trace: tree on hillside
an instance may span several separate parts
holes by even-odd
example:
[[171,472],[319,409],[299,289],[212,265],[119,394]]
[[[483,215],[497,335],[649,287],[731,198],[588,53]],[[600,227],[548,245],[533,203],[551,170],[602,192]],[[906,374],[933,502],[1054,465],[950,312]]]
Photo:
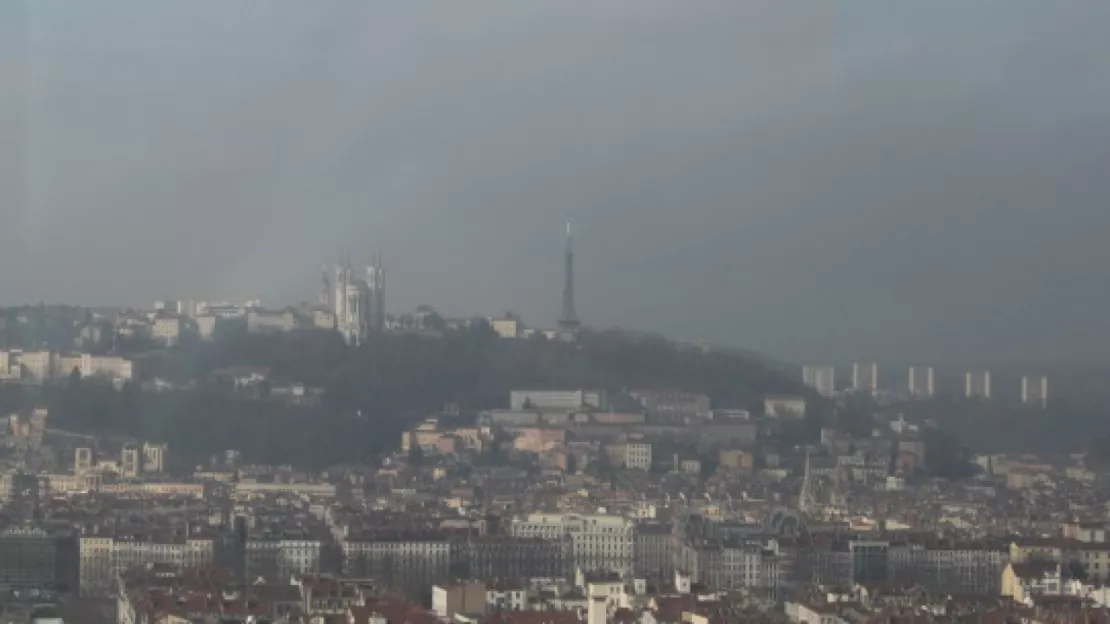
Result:
[[[446,331],[440,336],[383,334],[356,348],[346,345],[334,331],[307,331],[267,336],[233,335],[209,343],[189,345],[145,360],[141,368],[176,382],[198,381],[194,390],[143,394],[133,383],[119,391],[95,380],[41,389],[59,426],[92,433],[113,433],[169,442],[182,457],[202,459],[230,448],[238,448],[252,461],[270,461],[317,467],[366,460],[393,447],[406,426],[451,402],[467,413],[504,406],[513,388],[621,388],[660,387],[707,393],[717,405],[744,406],[759,404],[765,394],[808,393],[800,384],[743,357],[680,347],[659,338],[631,336],[617,332],[582,332],[580,342],[500,340],[485,321],[475,321],[466,329]],[[211,380],[212,370],[241,365],[267,367],[274,382],[299,382],[325,389],[323,405],[301,406],[240,398]]]

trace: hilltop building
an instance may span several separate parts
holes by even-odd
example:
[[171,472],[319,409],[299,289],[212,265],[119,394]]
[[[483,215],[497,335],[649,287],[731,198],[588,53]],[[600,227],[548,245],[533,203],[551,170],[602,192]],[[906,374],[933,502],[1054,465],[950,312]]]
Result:
[[835,385],[835,368],[831,366],[805,366],[803,369],[803,383],[812,388],[819,394],[826,397],[830,397],[834,395],[836,390]]
[[383,331],[385,327],[385,308],[384,304],[385,290],[384,268],[379,254],[367,269],[365,280],[356,278],[349,261],[342,266],[335,269],[334,295],[331,301],[337,330],[341,333],[348,344],[357,345],[364,343],[371,334]]

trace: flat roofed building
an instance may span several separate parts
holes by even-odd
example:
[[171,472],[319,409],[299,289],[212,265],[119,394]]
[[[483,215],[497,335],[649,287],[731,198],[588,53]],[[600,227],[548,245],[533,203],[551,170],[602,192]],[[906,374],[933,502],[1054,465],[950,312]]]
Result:
[[1037,406],[1042,408],[1047,407],[1048,397],[1048,378],[1045,376],[1024,376],[1022,379],[1022,402],[1027,405]]
[[572,540],[575,565],[583,569],[621,572],[630,571],[633,564],[634,523],[631,519],[610,515],[587,515],[535,513],[513,519],[511,526],[512,536],[551,539],[559,539],[568,535]]
[[836,390],[835,385],[835,367],[829,366],[805,366],[803,369],[803,383],[812,388],[819,394],[826,397],[830,397],[834,395]]
[[986,369],[981,371],[970,371],[965,374],[965,395],[967,398],[990,399],[992,395],[991,382],[991,373]]
[[934,377],[934,369],[930,366],[913,366],[909,368],[908,388],[911,396],[917,398],[929,398],[933,397],[935,392]]
[[855,391],[872,394],[876,393],[879,387],[878,380],[878,363],[872,360],[862,360],[854,363],[853,368],[853,387]]

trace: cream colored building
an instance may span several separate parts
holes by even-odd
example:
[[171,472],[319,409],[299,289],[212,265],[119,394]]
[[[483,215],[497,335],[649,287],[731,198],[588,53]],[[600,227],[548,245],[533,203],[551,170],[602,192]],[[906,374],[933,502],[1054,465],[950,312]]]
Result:
[[162,316],[154,319],[151,328],[151,336],[153,341],[163,346],[170,347],[180,344],[183,327],[182,319],[174,316]]
[[4,472],[0,472],[0,503],[5,503],[11,500],[14,488],[16,473],[14,470],[9,470]]
[[122,449],[120,467],[120,475],[126,478],[136,478],[141,474],[143,465],[142,453],[140,448],[134,445],[127,445]]
[[493,318],[488,320],[492,329],[499,337],[507,339],[515,339],[520,337],[523,329],[520,322],[513,318]]
[[1047,407],[1048,399],[1048,378],[1044,376],[1023,376],[1022,381],[1022,403],[1042,408]]
[[877,362],[869,360],[854,362],[853,369],[853,387],[855,391],[864,393],[873,394],[877,392],[879,387],[878,376],[878,366]]
[[100,481],[99,475],[87,474],[76,474],[60,473],[40,476],[40,490],[53,495],[67,495],[95,491],[99,488]]
[[55,367],[55,376],[60,379],[69,375],[76,369],[83,378],[92,378],[96,377],[116,380],[129,381],[135,378],[134,365],[132,361],[118,356],[94,356],[89,354],[57,355],[57,363]]
[[82,475],[92,471],[94,463],[92,447],[79,447],[75,449],[74,464],[74,473],[78,475]]
[[630,572],[633,562],[634,536],[634,522],[628,518],[610,515],[589,515],[533,513],[522,517],[514,518],[511,525],[511,534],[515,537],[558,539],[569,536],[572,540],[575,565],[586,570],[602,570],[618,572]]
[[122,572],[135,567],[152,563],[163,563],[181,567],[196,567],[213,565],[215,558],[215,540],[212,536],[192,535],[121,535],[116,536],[82,535],[79,541],[79,587],[81,596],[107,596],[115,590],[117,576]]
[[624,463],[625,467],[630,469],[649,470],[652,464],[652,444],[643,442],[629,442],[625,444],[625,452]]
[[38,383],[67,378],[75,369],[83,378],[101,378],[126,381],[134,379],[135,371],[133,361],[117,356],[95,356],[87,353],[69,354],[60,354],[50,351],[0,351],[0,378],[4,377],[22,380],[31,383]]
[[346,534],[345,530],[341,529],[337,539],[343,558],[343,574],[349,576],[381,576],[395,573],[400,575],[406,571],[414,571],[446,573],[450,571],[451,543],[448,539],[435,536],[405,535],[376,535],[372,533],[352,536]]
[[439,618],[453,619],[456,614],[485,614],[487,607],[486,584],[481,581],[464,581],[454,583],[434,585],[432,589],[432,610]]
[[142,447],[143,471],[147,473],[160,473],[165,471],[166,457],[169,447],[165,444],[144,443]]
[[283,534],[253,536],[245,543],[245,571],[248,581],[253,582],[260,578],[274,583],[298,576],[317,574],[321,572],[321,556],[324,549],[324,542],[314,537],[308,532],[291,531]]
[[969,398],[990,399],[992,395],[991,382],[991,371],[983,370],[981,371],[970,371],[965,374],[965,396]]
[[764,401],[764,416],[771,418],[775,418],[804,417],[806,413],[806,401],[804,397],[794,396],[767,396]]
[[54,379],[56,374],[54,366],[55,362],[54,354],[49,351],[25,351],[20,355],[18,363],[22,369],[22,378],[27,381],[41,383]]
[[100,485],[98,492],[129,498],[144,498],[152,496],[166,496],[189,497],[202,500],[204,496],[204,485],[200,483],[166,482],[151,482],[137,483],[117,483]]
[[19,370],[14,368],[13,363],[12,352],[6,351],[0,351],[0,380],[19,379],[21,375]]
[[826,397],[830,397],[834,396],[836,392],[835,383],[835,367],[829,366],[805,366],[803,369],[803,383],[812,388],[819,394]]
[[908,385],[909,393],[911,397],[924,399],[933,397],[935,392],[934,373],[933,367],[929,366],[913,366],[909,368]]

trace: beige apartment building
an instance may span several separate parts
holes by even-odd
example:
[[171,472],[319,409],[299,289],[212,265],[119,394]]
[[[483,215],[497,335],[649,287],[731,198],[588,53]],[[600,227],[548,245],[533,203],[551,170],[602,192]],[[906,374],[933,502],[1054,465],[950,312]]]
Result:
[[79,589],[82,596],[96,597],[109,595],[115,590],[117,576],[122,572],[138,566],[156,563],[163,563],[181,567],[194,567],[211,565],[215,562],[216,540],[213,535],[197,531],[187,535],[167,531],[144,534],[137,533],[108,535],[92,534],[82,535],[79,540]]

